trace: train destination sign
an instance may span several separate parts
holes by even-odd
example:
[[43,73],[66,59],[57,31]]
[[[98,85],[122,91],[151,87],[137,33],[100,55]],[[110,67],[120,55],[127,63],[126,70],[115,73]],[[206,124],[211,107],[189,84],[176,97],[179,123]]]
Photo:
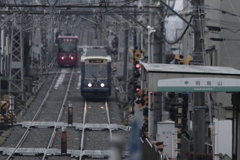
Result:
[[103,63],[103,60],[99,59],[93,59],[89,60],[89,63]]
[[198,78],[178,78],[168,79],[158,80],[158,91],[182,91],[201,92],[210,92],[229,91],[240,91],[240,79],[222,78],[214,78],[208,77],[204,78],[200,77]]

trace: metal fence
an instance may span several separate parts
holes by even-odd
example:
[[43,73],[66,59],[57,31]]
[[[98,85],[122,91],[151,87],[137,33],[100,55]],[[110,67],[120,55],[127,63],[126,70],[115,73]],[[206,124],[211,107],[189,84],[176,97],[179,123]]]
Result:
[[188,155],[187,154],[190,150],[190,140],[186,137],[183,135],[182,134],[181,143],[181,159],[183,160],[187,160],[188,159]]
[[167,157],[163,158],[163,157],[162,153],[161,153],[153,143],[152,145],[146,137],[143,141],[142,139],[142,160],[165,160],[166,158]]

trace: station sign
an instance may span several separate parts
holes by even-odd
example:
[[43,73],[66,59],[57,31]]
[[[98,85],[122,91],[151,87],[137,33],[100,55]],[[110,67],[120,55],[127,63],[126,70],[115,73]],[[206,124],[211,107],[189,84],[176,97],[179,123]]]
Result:
[[174,91],[193,92],[228,92],[232,91],[236,92],[237,90],[239,93],[240,89],[240,79],[222,78],[218,78],[206,77],[204,78],[200,77],[196,77],[194,78],[180,78],[166,79],[158,80],[158,91]]

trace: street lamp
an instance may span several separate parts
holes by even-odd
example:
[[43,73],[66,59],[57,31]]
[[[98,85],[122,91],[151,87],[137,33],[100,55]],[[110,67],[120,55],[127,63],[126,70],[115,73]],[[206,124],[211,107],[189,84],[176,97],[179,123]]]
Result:
[[151,44],[150,46],[151,33],[153,33],[157,31],[152,28],[154,27],[147,26],[148,32],[148,63],[152,62],[150,60],[150,54],[151,48],[150,50]]

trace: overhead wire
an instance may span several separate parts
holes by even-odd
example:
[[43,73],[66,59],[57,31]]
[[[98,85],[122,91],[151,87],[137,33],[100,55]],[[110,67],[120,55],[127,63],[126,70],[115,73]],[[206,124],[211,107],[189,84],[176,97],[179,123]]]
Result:
[[[239,15],[235,13],[235,14],[228,11],[223,10],[216,8],[214,8],[210,6],[206,5],[205,9],[208,10],[215,10],[221,12],[223,14],[227,14],[233,16],[240,17]],[[209,8],[208,9],[208,7],[209,7]]]
[[[225,50],[227,54],[228,59],[231,67],[233,67],[232,61],[231,61],[228,48],[225,41],[223,41]],[[220,32],[221,36],[224,40],[225,38],[224,34],[221,30]],[[213,0],[215,1],[217,0]],[[220,25],[220,22],[219,23]]]
[[237,16],[239,20],[240,22],[240,17],[238,13],[236,11],[233,5],[232,6],[232,2],[229,0],[228,1],[230,4],[233,10],[234,11],[236,16]]
[[240,23],[237,23],[228,21],[216,20],[217,19],[206,18],[206,21],[208,21],[219,24],[229,26],[227,27],[231,26],[229,27],[235,27],[236,29],[240,28]]

